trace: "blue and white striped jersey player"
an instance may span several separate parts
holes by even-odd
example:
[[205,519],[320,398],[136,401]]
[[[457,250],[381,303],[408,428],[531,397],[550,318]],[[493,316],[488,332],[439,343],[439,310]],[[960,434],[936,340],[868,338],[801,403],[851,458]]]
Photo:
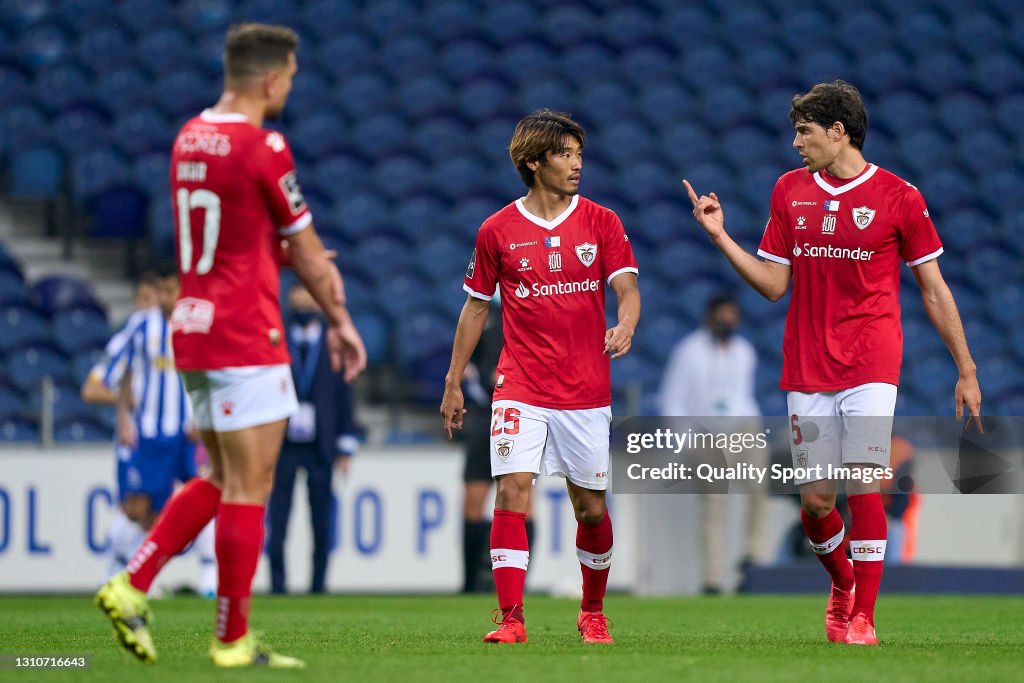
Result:
[[[175,268],[172,264],[149,273],[141,283],[151,285],[155,292],[155,301],[132,314],[124,326],[108,342],[103,359],[93,368],[81,391],[84,400],[94,403],[114,403],[117,407],[117,474],[120,509],[110,528],[108,576],[124,569],[174,490],[176,482],[184,482],[196,476],[196,435],[192,422],[191,406],[174,365],[169,317],[178,294],[178,280]],[[207,594],[216,590],[216,574],[211,527],[197,542],[203,569],[200,591]]]

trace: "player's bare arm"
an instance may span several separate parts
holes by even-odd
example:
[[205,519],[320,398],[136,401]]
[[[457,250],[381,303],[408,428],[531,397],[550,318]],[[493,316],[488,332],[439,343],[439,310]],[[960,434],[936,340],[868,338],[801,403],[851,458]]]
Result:
[[616,276],[610,283],[617,297],[617,314],[618,324],[606,331],[604,352],[614,359],[625,355],[630,349],[634,332],[640,316],[641,300],[637,281],[637,277],[634,273],[626,272]]
[[105,385],[100,377],[91,373],[82,386],[80,393],[81,399],[87,403],[97,405],[114,405],[117,401],[117,394]]
[[730,237],[724,228],[724,212],[717,196],[713,191],[708,195],[698,195],[688,181],[684,179],[683,183],[693,206],[693,215],[714,245],[722,252],[739,275],[759,293],[773,303],[784,296],[789,285],[791,274],[791,266],[768,260],[760,260],[747,252]]
[[979,431],[983,433],[983,427],[980,418],[980,409],[982,397],[977,375],[976,365],[970,353],[960,316],[953,296],[941,273],[937,260],[933,259],[914,267],[913,272],[920,288],[925,309],[931,321],[952,355],[957,366],[959,376],[955,389],[955,412],[958,419],[963,418],[963,407],[967,407],[970,418],[968,425],[973,422]]
[[330,324],[327,340],[333,369],[337,371],[343,367],[345,380],[351,382],[365,369],[367,360],[365,346],[345,306],[338,299],[338,283],[340,276],[334,263],[326,258],[323,244],[311,225],[305,229],[287,237],[293,268],[327,318]]
[[132,389],[132,376],[130,372],[126,372],[121,382],[115,403],[116,407],[116,425],[118,444],[132,448],[136,448],[138,441],[138,436],[135,423],[132,414],[134,407],[134,399]]
[[450,366],[445,378],[445,387],[440,410],[448,439],[453,438],[452,430],[461,430],[463,425],[463,417],[467,411],[464,406],[464,400],[461,384],[466,368],[479,341],[486,323],[489,309],[489,301],[477,298],[469,295],[461,312],[455,335]]

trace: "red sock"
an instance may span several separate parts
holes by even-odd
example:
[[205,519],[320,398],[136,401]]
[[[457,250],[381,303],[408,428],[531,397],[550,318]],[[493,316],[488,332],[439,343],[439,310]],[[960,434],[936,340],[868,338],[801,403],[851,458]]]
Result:
[[801,519],[804,530],[811,543],[811,548],[832,578],[833,584],[842,590],[851,590],[854,585],[854,573],[847,558],[844,541],[845,531],[842,518],[834,507],[831,512],[822,519],[811,518],[805,510],[801,510]]
[[216,638],[225,643],[230,643],[245,635],[248,630],[248,618],[253,578],[256,572],[264,536],[264,506],[252,504],[222,503],[218,511],[215,535],[215,550],[218,567],[218,584]]
[[887,537],[887,523],[880,492],[848,496],[848,502],[852,516],[851,537],[850,541],[857,587],[855,598],[854,613],[863,612],[873,624],[874,609],[882,576]]
[[147,593],[156,576],[167,561],[183,550],[215,516],[221,497],[221,489],[206,480],[195,477],[184,485],[167,503],[147,537],[127,567],[130,583],[137,589]]
[[603,608],[603,601],[606,591],[613,545],[613,534],[610,516],[606,511],[600,522],[592,527],[578,522],[576,541],[577,553],[581,566],[583,581],[583,596],[580,609],[586,612],[601,612]]
[[490,539],[492,567],[499,604],[504,617],[511,616],[521,622],[525,623],[522,607],[526,572],[529,561],[529,546],[526,533],[525,514],[495,508],[492,522]]

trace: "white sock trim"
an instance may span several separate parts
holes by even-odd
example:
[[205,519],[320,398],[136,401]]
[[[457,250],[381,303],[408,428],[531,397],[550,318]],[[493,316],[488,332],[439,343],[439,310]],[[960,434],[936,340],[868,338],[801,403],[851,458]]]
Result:
[[830,553],[840,546],[845,536],[845,527],[842,527],[836,535],[824,542],[819,544],[809,540],[810,547],[815,554],[820,555],[824,555]]
[[517,568],[526,571],[529,563],[529,551],[503,548],[491,548],[491,553],[492,569],[505,568]]
[[858,561],[884,561],[887,540],[883,539],[881,540],[851,540],[850,544],[853,560]]
[[610,566],[611,558],[613,553],[611,548],[606,553],[594,554],[584,550],[577,548],[576,553],[581,564],[595,570],[607,570]]

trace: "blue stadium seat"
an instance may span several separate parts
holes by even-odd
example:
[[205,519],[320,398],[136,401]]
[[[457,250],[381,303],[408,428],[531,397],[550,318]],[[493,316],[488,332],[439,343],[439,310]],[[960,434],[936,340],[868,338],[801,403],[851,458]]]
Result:
[[889,93],[913,85],[913,70],[903,53],[897,50],[891,50],[885,49],[870,52],[861,56],[860,63],[860,73],[870,74],[870,77],[861,81],[868,95],[874,94],[872,100],[877,101],[887,97]]
[[791,8],[785,15],[785,20],[779,22],[777,29],[777,35],[781,36],[780,44],[795,54],[810,54],[814,51],[830,44],[834,39],[834,34],[830,31],[821,30],[823,26],[829,26],[832,20],[823,8],[806,6],[802,3],[797,7]]
[[1007,133],[1012,135],[1016,135],[1019,122],[1024,119],[1024,93],[1010,93],[999,98],[995,105],[994,114],[1000,124]]
[[773,41],[777,31],[778,25],[770,12],[756,4],[752,3],[740,3],[737,7],[722,11],[721,22],[721,34],[723,39],[737,48],[741,49],[753,43],[763,44]]
[[326,108],[318,112],[310,114],[298,120],[289,130],[288,140],[296,155],[311,161],[328,156],[333,153],[340,150],[341,146],[346,140],[347,128],[343,118]]
[[437,283],[443,286],[460,282],[466,271],[467,263],[465,255],[467,245],[460,237],[449,235],[442,235],[431,238],[425,241],[420,248],[416,250],[416,268],[425,275],[427,282]]
[[497,68],[497,60],[494,50],[481,40],[463,39],[445,47],[440,57],[439,64],[448,75],[456,82],[462,83],[475,77],[480,77],[492,74]]
[[[700,123],[684,117],[666,128],[661,128],[661,151],[673,164],[682,177],[690,178],[691,182],[694,180],[689,174],[695,165],[705,162],[712,153],[711,136]],[[699,106],[695,103],[694,108],[699,110]],[[717,144],[714,149],[718,149]]]
[[231,3],[226,0],[185,0],[180,6],[178,13],[180,24],[187,28],[193,33],[199,33],[209,31],[218,31],[223,32],[227,27],[230,21],[232,13]]
[[[66,155],[77,157],[93,150],[105,151],[108,143],[110,131],[110,121],[107,113],[90,106],[77,106],[61,112],[52,125],[52,140]],[[73,161],[77,163],[81,160],[77,158]]]
[[972,86],[974,78],[964,59],[953,50],[935,50],[919,56],[915,68],[915,77],[918,82],[918,86],[927,93],[939,98],[960,89]]
[[247,0],[237,16],[244,17],[246,21],[253,21],[277,24],[289,25],[296,20],[295,5],[282,3],[278,0]]
[[636,46],[649,45],[659,40],[659,27],[655,16],[650,9],[638,4],[627,4],[623,3],[612,8],[602,16],[601,25],[603,39],[621,50],[625,50]]
[[1015,170],[1004,169],[991,172],[978,185],[976,198],[980,198],[988,207],[992,211],[998,215],[1012,215],[1024,209],[1024,194],[1019,191],[1021,180],[1021,174]]
[[22,393],[14,388],[0,382],[0,422],[14,418],[21,418],[26,415],[28,408],[25,401],[22,397]]
[[997,19],[993,13],[982,10],[958,16],[952,26],[954,43],[962,50],[971,55],[981,47],[986,51],[1004,49],[1007,45],[1007,31],[1004,23]]
[[105,312],[96,306],[78,306],[61,311],[54,316],[52,322],[54,340],[60,349],[71,357],[81,351],[99,348],[103,348],[111,335]]
[[356,242],[393,228],[393,222],[391,205],[376,194],[367,192],[358,192],[347,197],[336,206],[335,213],[329,222],[341,228],[342,234],[348,239]]
[[330,110],[330,94],[333,88],[330,72],[321,70],[314,67],[306,69],[300,65],[300,75],[293,80],[293,88],[288,97],[285,115],[287,121],[300,122],[308,117]]
[[83,443],[106,442],[112,440],[112,434],[109,426],[102,423],[93,418],[83,417],[81,418],[69,419],[56,422],[54,426],[54,440],[58,443]]
[[458,95],[458,108],[461,113],[472,120],[479,122],[486,122],[506,112],[518,112],[512,97],[513,88],[511,84],[501,79],[495,78],[477,78],[465,84]]
[[5,307],[9,305],[15,304],[24,306],[29,304],[28,294],[23,281],[21,274],[12,269],[0,266],[0,307]]
[[89,234],[94,237],[107,238],[140,239],[146,235],[146,223],[149,198],[143,190],[133,185],[118,185],[100,191],[90,199],[89,208],[92,220],[89,229]]
[[626,226],[631,235],[631,241],[636,252],[638,242],[660,247],[671,243],[679,239],[680,234],[688,231],[687,220],[691,218],[689,201],[680,188],[678,199],[662,198],[640,207],[635,226]]
[[62,158],[55,150],[44,147],[38,147],[21,151],[14,155],[10,163],[10,181],[8,192],[10,196],[18,198],[47,199],[56,199],[63,189],[64,173],[64,163]]
[[[619,63],[615,52],[605,42],[592,40],[570,45],[560,57],[552,58],[552,62],[542,68],[546,70],[557,67],[563,77],[567,78],[571,81],[577,81],[579,73],[588,73],[592,79],[592,84],[597,84],[608,78],[621,78],[619,71]],[[522,78],[520,74],[515,80],[522,82]]]
[[120,68],[101,74],[97,77],[95,87],[98,92],[102,93],[105,104],[114,112],[127,112],[146,105],[157,94],[153,92],[151,76],[144,70],[130,65],[121,64]]
[[88,283],[77,278],[57,275],[44,277],[38,280],[31,286],[31,297],[37,310],[50,317],[58,312],[81,306],[100,308]]
[[477,7],[465,0],[449,0],[441,2],[431,3],[425,8],[424,17],[427,29],[436,40],[445,43],[468,37],[480,37],[484,30],[484,21],[476,16]]
[[107,149],[98,149],[75,157],[71,165],[71,182],[72,194],[77,201],[83,203],[102,192],[126,181],[129,173],[126,160],[118,154]]
[[[21,103],[32,97],[32,81],[29,74],[23,69],[12,64],[0,63],[0,92],[4,92],[10,103]],[[27,108],[34,111],[25,104],[12,104],[12,108]],[[9,115],[12,109],[5,109],[1,114],[5,120]]]
[[[137,157],[130,172],[132,182],[145,191],[153,202],[164,204],[169,204],[169,179],[170,155],[165,151],[155,151]],[[169,144],[164,150],[170,149]]]
[[703,92],[701,99],[701,105],[706,112],[714,112],[708,119],[710,129],[720,132],[725,132],[740,124],[757,122],[758,118],[754,105],[756,98],[752,92],[738,85],[720,85]]
[[892,93],[878,101],[874,106],[877,112],[877,120],[893,131],[908,131],[922,126],[930,122],[933,116],[932,105],[919,93],[909,90]]
[[150,244],[155,256],[172,257],[175,252],[175,233],[174,218],[169,199],[165,201],[151,201],[149,207],[149,214],[148,218],[151,232]]
[[77,59],[98,74],[118,69],[131,62],[133,58],[132,49],[134,41],[131,34],[121,29],[117,24],[110,23],[103,26],[80,32],[76,51]]
[[159,77],[155,86],[157,91],[156,102],[173,118],[192,117],[205,108],[214,104],[218,96],[218,83],[198,70],[183,67],[172,71],[166,71]]
[[381,309],[387,313],[393,321],[397,321],[430,307],[436,295],[433,291],[423,287],[421,280],[411,275],[405,274],[409,272],[408,268],[394,268],[391,263],[387,263],[390,273],[400,273],[396,276],[390,277],[378,284],[378,303]]
[[[54,420],[59,421],[91,417],[95,411],[94,407],[81,400],[79,387],[67,381],[61,381],[54,384],[53,398],[52,405]],[[28,408],[32,414],[38,416],[42,411],[42,394],[39,387],[35,387],[29,390]]]
[[538,80],[522,81],[517,99],[520,110],[525,114],[544,108],[548,108],[558,111],[571,111],[577,99],[570,84],[558,78],[552,76]]
[[16,0],[4,4],[4,23],[11,25],[12,29],[19,31],[23,30],[40,22],[46,18],[50,8],[48,2],[37,0]]
[[370,72],[354,74],[348,77],[342,77],[337,92],[337,96],[331,100],[339,112],[344,112],[352,121],[358,121],[367,116],[380,112],[388,112],[393,110],[392,95],[393,87],[390,81],[383,75],[370,71]]
[[95,89],[92,75],[84,69],[73,64],[55,64],[39,71],[35,79],[35,101],[53,112],[59,112],[77,103],[91,100],[95,93]]
[[169,75],[181,70],[191,67],[192,51],[187,34],[177,27],[177,22],[173,21],[166,24],[161,28],[143,33],[139,33],[140,37],[136,45],[135,53],[135,61],[157,75]]
[[364,68],[372,68],[374,52],[372,41],[360,32],[350,31],[338,35],[320,43],[317,49],[316,62],[319,68],[329,73],[334,73],[339,77],[343,77]]
[[70,371],[68,360],[55,348],[48,345],[37,345],[10,352],[7,357],[7,373],[11,384],[23,391],[30,391],[36,388],[44,377],[52,377],[55,382],[67,380]]
[[1024,87],[1024,60],[1007,49],[1002,51],[986,52],[978,56],[973,68],[973,76],[968,76],[968,80],[991,98],[1002,98],[1008,93],[1019,93]]
[[[498,211],[515,197],[511,197],[503,203],[488,197],[470,197],[458,200],[447,221],[452,226],[453,234],[456,230],[466,241],[466,245],[463,250],[464,257],[467,264],[475,241],[476,235],[483,222],[490,216]],[[522,193],[525,195],[525,188]]]
[[364,11],[364,24],[379,39],[386,39],[392,37],[416,32],[420,20],[418,3],[408,0],[382,0],[368,5]]
[[[818,82],[829,81],[839,78],[850,81],[857,81],[856,72],[849,57],[844,51],[833,46],[822,48],[814,54],[814,58],[803,62],[799,69],[803,84],[814,84]],[[802,90],[806,89],[807,85],[803,85]]]
[[689,119],[694,115],[694,101],[686,88],[677,82],[665,82],[651,85],[642,89],[639,94],[639,109],[643,114],[654,126],[658,133],[662,135],[676,123]]
[[145,36],[177,23],[176,4],[170,3],[124,3],[117,6],[118,16],[115,23],[129,27],[136,36]]
[[919,124],[916,128],[900,137],[898,143],[902,155],[907,164],[913,168],[917,176],[923,178],[935,169],[940,169],[947,166],[952,158],[952,147],[948,138],[935,127]]
[[709,43],[683,53],[683,74],[695,92],[700,92],[713,83],[717,86],[734,80],[733,61],[731,55],[723,46]]
[[1005,168],[1013,164],[1021,155],[1008,145],[1005,135],[992,130],[992,125],[986,125],[957,138],[957,155],[961,165],[967,172],[961,171],[962,175],[972,176],[976,178],[983,178],[992,168]]
[[452,111],[455,107],[456,93],[448,79],[444,78],[437,74],[426,73],[417,75],[402,82],[399,86],[397,100],[404,112],[414,119],[423,119],[438,114]]
[[543,17],[539,17],[540,21],[536,22],[535,26],[548,42],[553,45],[565,44],[570,45],[599,37],[602,29],[601,21],[595,13],[581,4],[554,4],[543,13]]
[[425,159],[437,159],[443,151],[448,152],[465,147],[471,135],[471,129],[463,120],[455,116],[440,115],[429,119],[420,123],[413,132],[412,139],[415,150],[421,154]]
[[35,68],[57,63],[65,59],[70,51],[71,41],[61,25],[56,23],[39,23],[26,30],[22,33],[18,42],[18,52],[23,62],[31,68]]
[[966,134],[991,125],[992,107],[987,101],[975,94],[967,92],[957,92],[940,99],[936,108],[937,119],[952,133],[957,136]]
[[[122,113],[115,121],[113,131],[113,139],[118,148],[131,158],[153,151],[166,152],[171,148],[175,135],[175,131],[162,111],[155,107],[141,107]],[[167,165],[164,169],[166,181]]]
[[[535,40],[526,40],[509,45],[499,56],[499,60],[507,78],[514,82],[526,84],[526,74],[542,74],[553,68],[560,60],[556,59],[554,51],[548,43]],[[564,63],[571,67],[568,53]]]
[[[581,91],[578,98],[587,118],[602,124],[598,132],[603,138],[611,134],[611,129],[617,129],[621,132],[614,135],[620,135],[622,130],[642,130],[648,140],[647,147],[653,143],[650,134],[632,115],[637,106],[638,95],[636,91],[621,79],[607,79]],[[633,149],[629,147],[603,146],[604,150],[617,149]],[[637,150],[637,155],[643,155]]]
[[[372,175],[376,188],[383,194],[399,199],[409,195],[431,189],[435,182],[435,178],[429,166],[416,156],[406,154],[390,156],[382,159],[375,165]],[[452,147],[437,147],[438,150],[448,150]]]
[[[618,175],[620,186],[631,186],[630,196],[641,208],[655,201],[662,199],[670,199],[680,196],[683,191],[678,179],[674,174],[668,171],[662,162],[644,160],[635,162],[627,166],[621,167]],[[589,183],[590,170],[585,168],[583,178]]]
[[[361,157],[351,154],[340,153],[319,160],[312,168],[309,174],[312,183],[323,188],[341,188],[347,194],[364,189],[370,184],[370,167]],[[339,197],[340,201],[345,202],[345,197]],[[306,175],[300,175],[301,180]]]
[[323,41],[351,29],[359,23],[359,10],[358,3],[348,2],[339,2],[335,0],[314,0],[303,4],[302,13],[302,26],[304,31],[316,37],[318,41]]
[[[915,11],[901,20],[898,25],[902,47],[915,57],[922,56],[934,51],[937,47],[948,43],[950,35],[950,24],[943,16],[930,8]],[[896,10],[895,4],[888,9]]]
[[395,209],[395,221],[402,229],[405,234],[410,236],[419,243],[434,239],[439,234],[443,234],[447,231],[453,231],[451,214],[452,204],[444,200],[435,193],[429,192],[424,192],[405,196]]
[[536,38],[537,26],[536,10],[527,4],[511,3],[492,3],[486,9],[484,15],[479,21],[478,27],[484,30],[488,38],[497,44],[505,47],[518,45],[532,38]]
[[45,343],[51,339],[51,333],[49,323],[41,314],[34,309],[26,306],[16,305],[11,305],[0,308],[0,351],[8,351],[28,344]]
[[103,356],[102,352],[94,349],[80,351],[72,357],[70,369],[70,374],[72,383],[77,386],[81,386],[88,377],[94,366],[101,360]]
[[[793,66],[795,61],[793,55],[777,44],[763,44],[740,51],[739,58],[738,73],[750,88],[760,92],[774,88],[785,87],[792,94],[798,86]],[[774,116],[779,117],[779,111]]]
[[487,165],[475,155],[460,155],[441,158],[434,168],[435,177],[444,180],[444,184],[438,188],[442,194],[452,200],[457,200],[467,194],[486,194],[495,190]]
[[6,420],[0,420],[0,440],[8,442],[38,442],[40,437],[38,427],[35,421],[27,419],[8,419]]
[[450,350],[454,332],[454,321],[450,321],[434,310],[409,311],[411,312],[398,318],[395,328],[397,359],[401,365],[411,366],[421,359],[436,351],[447,348],[450,356]]
[[891,50],[895,39],[894,33],[891,28],[891,21],[879,13],[869,8],[856,8],[848,14],[844,14],[842,21],[836,24],[836,31],[841,46],[855,56],[864,57],[873,53]]
[[375,68],[388,74],[395,80],[399,80],[417,75],[439,73],[441,69],[439,62],[440,58],[433,43],[423,36],[415,34],[411,34],[384,41],[381,45],[374,64]]

